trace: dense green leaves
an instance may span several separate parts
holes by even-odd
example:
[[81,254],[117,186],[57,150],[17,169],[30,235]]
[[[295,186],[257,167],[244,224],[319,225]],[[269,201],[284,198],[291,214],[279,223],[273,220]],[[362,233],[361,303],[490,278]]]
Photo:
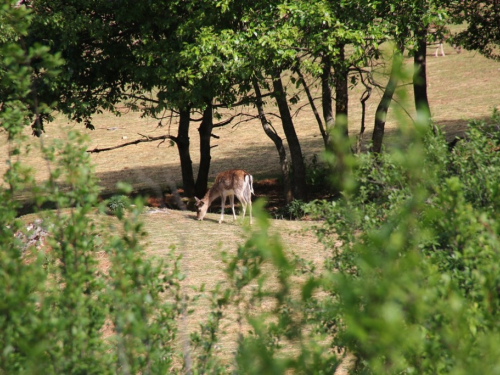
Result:
[[14,7],[14,1],[5,0],[0,3],[0,21],[2,25],[0,32],[0,111],[2,127],[7,130],[10,136],[14,136],[20,132],[22,128],[17,126],[17,123],[30,124],[34,134],[40,135],[43,128],[43,121],[50,117],[52,101],[44,96],[42,100],[38,96],[38,91],[50,86],[52,81],[57,77],[59,72],[56,68],[62,64],[59,54],[49,54],[49,48],[38,43],[27,43],[28,28],[33,17],[25,7]]
[[334,250],[331,265],[335,282],[330,288],[332,295],[341,298],[341,315],[346,327],[337,335],[338,345],[344,345],[357,355],[360,362],[357,369],[372,373],[464,373],[473,372],[494,373],[498,360],[484,360],[496,351],[490,351],[491,340],[498,332],[498,263],[500,259],[499,224],[496,218],[496,182],[500,175],[496,162],[498,141],[497,136],[498,115],[494,112],[492,125],[471,121],[465,138],[450,152],[444,141],[432,136],[423,139],[425,148],[416,147],[386,155],[374,165],[361,158],[356,180],[360,182],[358,193],[336,204],[325,202],[310,205],[309,211],[326,217],[325,225],[317,231],[328,246],[334,246],[334,231],[343,242],[338,251]]
[[12,200],[7,193],[10,189],[2,188],[2,216],[0,286],[2,296],[0,326],[0,373],[10,374],[43,372],[48,373],[165,373],[171,368],[174,355],[174,341],[177,331],[175,320],[181,310],[178,280],[182,277],[173,258],[166,264],[145,259],[139,243],[145,234],[138,218],[142,205],[138,199],[132,207],[125,202],[126,215],[119,214],[121,221],[105,223],[94,221],[98,210],[105,212],[104,203],[99,208],[96,182],[82,138],[71,132],[67,144],[45,148],[50,177],[47,182],[36,188],[20,174],[18,165],[14,164],[5,178],[16,195],[20,188],[32,190],[36,203],[53,202],[57,210],[39,212],[40,219],[29,225],[16,218],[15,205],[6,204]]
[[492,1],[475,0],[464,2],[451,2],[451,11],[454,21],[458,24],[466,24],[465,28],[454,35],[454,40],[468,49],[477,51],[489,58],[500,60],[500,8],[498,2]]
[[[2,5],[1,16],[5,21],[0,66],[2,96],[0,125],[9,135],[10,154],[6,155],[9,168],[3,177],[4,183],[0,189],[0,265],[0,374],[63,373],[166,373],[172,363],[172,343],[177,328],[172,324],[179,312],[177,281],[180,277],[175,261],[168,267],[145,260],[138,243],[144,234],[138,219],[141,205],[138,200],[127,216],[115,224],[126,234],[121,235],[104,224],[93,221],[97,212],[99,187],[91,166],[84,139],[75,133],[69,133],[67,141],[40,145],[49,177],[44,183],[35,184],[31,171],[23,167],[18,158],[26,153],[21,134],[24,126],[30,119],[35,121],[34,128],[40,130],[41,119],[53,110],[53,103],[36,99],[42,87],[59,78],[60,57],[48,53],[48,47],[34,43],[28,47],[24,40],[30,20],[24,7],[14,8],[11,3]],[[37,208],[47,203],[57,208],[53,211],[41,211],[37,221],[27,223],[18,218],[21,192],[31,198]],[[102,262],[109,262],[110,267],[103,266]]]

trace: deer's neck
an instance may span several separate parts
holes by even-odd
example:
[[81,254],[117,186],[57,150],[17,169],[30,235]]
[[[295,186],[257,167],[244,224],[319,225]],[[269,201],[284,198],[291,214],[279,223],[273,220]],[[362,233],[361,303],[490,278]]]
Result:
[[219,188],[215,186],[212,186],[206,194],[204,198],[206,200],[207,200],[209,205],[211,205],[214,200],[221,196],[221,192]]

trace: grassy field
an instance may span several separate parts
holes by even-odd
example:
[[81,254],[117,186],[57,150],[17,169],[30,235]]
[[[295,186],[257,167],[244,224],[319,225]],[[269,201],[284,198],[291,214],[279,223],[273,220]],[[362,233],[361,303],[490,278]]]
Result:
[[[258,225],[248,227],[248,218],[243,223],[240,216],[236,222],[228,216],[223,224],[218,224],[219,214],[208,213],[203,222],[197,220],[194,212],[153,208],[145,210],[142,216],[144,227],[148,233],[143,245],[147,255],[157,260],[162,260],[168,264],[172,258],[180,257],[180,269],[185,277],[182,283],[182,292],[190,300],[189,305],[190,314],[180,323],[180,340],[197,330],[206,320],[210,305],[211,292],[219,285],[223,289],[229,286],[225,271],[226,266],[223,257],[223,253],[230,257],[235,255],[239,246],[243,245],[250,236],[251,231],[259,229]],[[271,220],[268,232],[270,236],[278,235],[290,261],[300,258],[302,266],[321,272],[323,264],[329,253],[317,240],[314,234],[307,229],[315,222]],[[221,323],[222,328],[216,350],[218,356],[226,365],[232,360],[239,334],[247,331],[250,327],[244,323],[240,326],[237,322],[238,312],[234,306],[229,306],[224,309],[224,317]],[[93,214],[91,218],[100,223],[112,233],[116,233],[122,230],[116,218],[112,216]],[[270,281],[267,287],[273,288],[278,285],[276,281],[275,269],[265,264],[262,271]],[[99,262],[99,270],[105,272],[111,266],[104,251],[95,254]],[[250,310],[254,312],[271,310],[274,304],[270,298],[258,306],[253,305]],[[37,218],[37,214],[27,214],[22,219],[29,224]],[[112,335],[112,328],[103,329],[103,336]],[[293,277],[297,287],[301,278],[300,272]],[[255,282],[246,287],[244,293],[257,287]],[[63,210],[63,214],[69,214],[69,210]]]
[[[173,244],[177,253],[183,255],[181,268],[186,274],[185,286],[200,287],[203,283],[209,291],[219,282],[225,282],[220,252],[234,253],[238,245],[244,242],[247,234],[243,226],[227,216],[224,224],[218,225],[218,213],[209,213],[203,222],[195,221],[194,213],[169,210],[158,210],[144,214],[145,229],[148,233],[146,252],[152,256],[167,257]],[[435,122],[451,137],[462,132],[468,119],[489,118],[493,108],[500,106],[500,64],[467,51],[458,54],[449,46],[444,46],[447,56],[435,58],[433,49],[428,51],[428,86],[431,109]],[[104,193],[113,193],[117,181],[127,181],[137,190],[148,189],[160,195],[171,182],[180,186],[181,178],[177,150],[168,143],[153,142],[91,155]],[[264,134],[257,119],[237,125],[218,128],[213,132],[221,138],[213,140],[212,158],[211,179],[220,171],[230,168],[243,168],[253,174],[256,180],[279,177],[278,156],[271,141]],[[171,132],[175,135],[175,125],[158,127],[157,120],[141,118],[139,113],[125,113],[120,117],[105,113],[95,117],[95,131],[84,130],[82,125],[71,123],[60,117],[52,124],[47,125],[42,141],[47,143],[56,138],[64,138],[68,129],[77,129],[87,133],[90,139],[88,149],[113,146],[139,138],[143,135],[156,136]],[[272,220],[271,230],[280,234],[287,253],[291,256],[296,255],[320,267],[328,253],[308,230],[311,222]],[[307,160],[322,151],[323,143],[311,111],[305,108],[294,117],[297,132]],[[360,88],[351,90],[349,113],[350,134],[358,134],[361,114],[359,102]],[[39,140],[30,137],[34,149],[24,161],[36,170],[36,178],[41,181],[47,177],[46,164],[35,150]],[[367,104],[365,142],[371,138],[375,109],[381,96],[381,92],[374,92]],[[223,356],[233,351],[237,331],[233,322],[227,321],[227,334],[221,339],[220,350]],[[200,300],[188,322],[189,330],[195,329],[206,311],[207,301]],[[191,129],[191,154],[196,172],[199,158],[197,124],[193,123]],[[387,126],[387,142],[391,143],[391,137],[398,126],[392,109]],[[401,108],[411,117],[413,113],[410,92],[407,103],[394,103],[393,109]],[[0,154],[5,161],[8,154],[8,143],[1,133]],[[6,163],[1,163],[0,174],[6,170]],[[283,138],[277,120],[272,121]],[[256,114],[255,108],[247,108],[248,113]],[[276,108],[268,104],[269,111],[277,112]],[[297,108],[307,103],[304,97]],[[257,196],[262,196],[262,192],[256,191]],[[411,68],[411,59],[406,64]]]
[[[193,289],[198,289],[204,285],[207,298],[219,282],[223,287],[227,286],[226,277],[224,271],[225,265],[221,256],[223,252],[231,256],[235,254],[239,245],[243,245],[248,237],[248,227],[241,225],[241,221],[233,222],[231,218],[223,224],[218,224],[219,214],[210,214],[201,222],[196,220],[194,213],[171,210],[160,210],[144,215],[144,222],[149,234],[147,248],[150,255],[162,258],[170,251],[168,247],[175,245],[174,254],[182,255],[181,264],[182,271],[186,274],[185,291],[192,296],[196,294]],[[320,270],[328,253],[317,241],[313,233],[304,229],[312,224],[296,221],[272,220],[270,234],[279,234],[287,254],[290,258],[299,257]],[[218,347],[222,358],[229,359],[231,354],[234,350],[239,329],[236,319],[236,311],[232,308],[225,311],[226,316],[223,322],[224,330]],[[206,317],[207,309],[209,305],[207,299],[202,298],[189,306],[195,310],[187,320],[188,331],[193,331]],[[264,308],[270,308],[270,306],[264,304]]]

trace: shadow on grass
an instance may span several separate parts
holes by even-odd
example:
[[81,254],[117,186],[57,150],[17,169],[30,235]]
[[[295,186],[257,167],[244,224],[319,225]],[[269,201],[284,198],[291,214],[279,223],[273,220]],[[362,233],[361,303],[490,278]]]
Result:
[[[267,145],[261,146],[254,145],[247,147],[242,147],[228,157],[212,159],[209,177],[209,185],[213,180],[216,174],[224,170],[235,168],[245,169],[254,176],[256,198],[261,197],[269,198],[273,195],[270,205],[281,206],[285,204],[281,196],[282,188],[280,182],[281,175],[278,154],[271,141]],[[132,196],[140,195],[149,197],[163,206],[172,208],[176,206],[166,195],[171,186],[182,187],[182,177],[179,165],[171,163],[163,166],[149,166],[145,165],[137,168],[130,168],[126,167],[108,172],[97,173],[102,189],[100,196],[103,199],[107,199],[118,193],[116,185],[119,181],[129,183],[133,189]],[[448,142],[463,134],[469,120],[461,120],[438,121],[437,125],[442,129]],[[313,155],[320,155],[323,151],[323,140],[318,136],[300,141],[307,164]],[[396,144],[399,133],[398,129],[390,129],[385,132],[384,142],[389,149],[391,144]],[[33,206],[28,197],[19,197],[23,204],[22,208],[17,212],[21,215],[33,212]],[[270,188],[262,184],[262,191],[259,191],[259,181],[267,178],[273,178],[274,183]],[[363,138],[363,150],[366,151],[371,140],[371,132],[366,132]],[[220,198],[210,208],[211,213],[220,213]],[[43,209],[52,209],[56,207],[53,203],[48,202],[44,205]],[[127,147],[109,152],[131,152]],[[193,163],[195,179],[198,171],[198,164]],[[478,119],[489,122],[490,117]],[[193,211],[193,207],[188,205],[189,210]],[[196,214],[192,218],[196,221]]]

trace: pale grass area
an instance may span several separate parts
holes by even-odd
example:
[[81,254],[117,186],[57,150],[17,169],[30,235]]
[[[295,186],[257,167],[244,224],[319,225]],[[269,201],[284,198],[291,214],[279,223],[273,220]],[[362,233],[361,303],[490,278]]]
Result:
[[[181,268],[186,276],[182,290],[192,297],[197,294],[193,289],[198,289],[204,284],[206,298],[202,298],[188,306],[194,310],[187,318],[187,330],[190,332],[199,328],[199,324],[204,322],[207,317],[209,303],[207,299],[218,283],[224,288],[230,286],[224,271],[225,267],[222,257],[223,251],[230,256],[235,255],[239,246],[244,244],[251,230],[257,230],[255,224],[251,229],[247,226],[248,220],[242,225],[240,216],[236,222],[231,219],[218,225],[219,214],[215,213],[208,213],[204,221],[196,221],[194,213],[166,210],[161,212],[144,215],[145,226],[148,230],[147,249],[148,254],[167,261],[171,245],[175,246],[174,253],[182,255]],[[314,234],[308,228],[313,224],[310,222],[271,220],[270,234],[279,234],[285,253],[290,261],[296,256],[312,263],[320,273],[325,260],[330,253],[317,240]],[[246,323],[241,326],[237,323],[238,313],[236,307],[232,306],[225,310],[225,316],[222,322],[224,328],[217,348],[223,361],[229,361],[236,347],[238,334],[246,334],[250,328]],[[240,306],[242,313],[247,307],[250,313],[256,314],[272,311],[275,301],[267,300],[260,306]],[[270,272],[268,288],[279,287],[273,273],[275,269],[269,265],[264,265],[264,271]],[[300,291],[300,285],[304,280],[300,277],[294,277],[295,295]],[[244,290],[248,293],[257,285],[251,285]]]
[[[192,298],[200,294],[199,290],[204,286],[204,291],[198,300],[188,303],[192,312],[185,321],[179,320],[180,339],[189,337],[189,334],[200,329],[200,325],[206,322],[210,308],[211,293],[218,284],[224,289],[230,286],[226,273],[222,253],[226,253],[230,257],[235,255],[239,246],[243,246],[253,230],[258,230],[258,225],[248,227],[248,218],[242,224],[240,212],[236,222],[228,215],[225,222],[218,224],[219,213],[208,213],[203,221],[197,221],[195,213],[172,210],[158,210],[151,213],[145,213],[142,218],[148,233],[146,241],[146,252],[153,257],[169,262],[171,252],[182,256],[180,267],[185,277],[182,283],[182,292]],[[309,228],[315,223],[310,222],[271,220],[270,235],[279,235],[286,255],[290,261],[296,256],[315,265],[317,273],[321,272],[325,260],[331,253],[323,247]],[[219,359],[224,363],[231,366],[239,334],[246,335],[251,328],[244,320],[239,325],[238,320],[239,314],[256,315],[272,311],[275,306],[275,301],[269,298],[258,305],[252,305],[248,301],[251,291],[258,286],[253,282],[242,291],[246,296],[238,307],[232,305],[225,308],[217,343],[215,350]],[[269,264],[264,264],[263,271],[268,275],[268,283],[266,289],[271,290],[279,287],[274,273],[276,269]],[[300,285],[305,281],[305,277],[293,276],[294,284],[293,295],[299,299]],[[299,348],[293,348],[293,343],[288,343],[287,356]]]
[[[203,221],[196,220],[196,213],[162,209],[161,210],[145,211],[141,218],[147,233],[143,246],[146,256],[157,261],[162,261],[170,270],[173,266],[171,255],[182,256],[179,267],[184,276],[181,292],[191,298],[202,295],[195,301],[190,301],[188,308],[192,311],[185,320],[179,319],[178,351],[183,347],[180,341],[199,329],[207,320],[210,309],[210,295],[219,283],[223,290],[231,285],[226,276],[222,253],[225,252],[230,257],[235,255],[239,246],[243,246],[253,231],[259,230],[258,225],[248,226],[248,217],[243,224],[240,215],[235,223],[231,218],[222,224],[218,223],[219,213],[208,213]],[[316,222],[270,220],[269,235],[278,235],[286,256],[290,262],[299,257],[315,267],[318,275],[322,272],[325,259],[332,254],[320,244],[310,228]],[[244,320],[239,325],[237,321],[239,314],[259,315],[274,310],[276,301],[268,297],[258,305],[249,303],[250,294],[257,284],[253,283],[243,289],[243,302],[237,307],[231,305],[225,308],[217,343],[215,350],[222,363],[230,365],[237,346],[237,339],[240,334],[246,335],[251,328]],[[91,218],[102,225],[111,233],[118,235],[122,230],[118,221],[112,216],[92,214]],[[263,272],[268,277],[265,290],[276,290],[279,286],[276,277],[276,268],[268,263],[263,265]],[[301,284],[311,275],[299,273],[292,276],[292,295],[296,298],[300,298]],[[98,271],[107,274],[111,264],[106,254],[102,251],[95,253],[98,262]],[[114,334],[112,321],[107,321],[102,330],[103,337],[110,337]],[[21,218],[27,223],[31,223],[40,216],[36,214],[29,214]],[[287,356],[299,349],[293,343],[288,343],[286,351]],[[69,214],[69,210],[63,210],[62,214]],[[204,293],[199,292],[203,285]]]

